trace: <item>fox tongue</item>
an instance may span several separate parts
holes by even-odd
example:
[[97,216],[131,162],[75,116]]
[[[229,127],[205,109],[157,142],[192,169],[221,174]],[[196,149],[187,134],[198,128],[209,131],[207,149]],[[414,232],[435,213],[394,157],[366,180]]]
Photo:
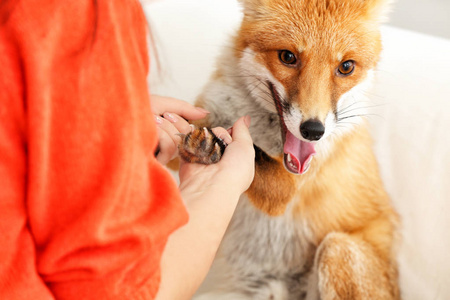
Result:
[[284,146],[284,162],[286,169],[292,173],[297,174],[302,174],[306,172],[309,168],[310,163],[314,154],[316,153],[314,148],[314,144],[302,141],[296,138],[288,129],[286,133],[286,138]]

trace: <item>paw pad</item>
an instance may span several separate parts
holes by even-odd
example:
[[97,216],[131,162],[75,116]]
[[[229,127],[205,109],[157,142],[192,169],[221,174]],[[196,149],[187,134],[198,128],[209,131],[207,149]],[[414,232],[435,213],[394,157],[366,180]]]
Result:
[[218,138],[211,129],[205,127],[201,128],[194,128],[191,133],[182,136],[182,140],[179,146],[179,153],[182,159],[190,163],[211,164],[219,162],[225,150],[226,146],[222,139]]

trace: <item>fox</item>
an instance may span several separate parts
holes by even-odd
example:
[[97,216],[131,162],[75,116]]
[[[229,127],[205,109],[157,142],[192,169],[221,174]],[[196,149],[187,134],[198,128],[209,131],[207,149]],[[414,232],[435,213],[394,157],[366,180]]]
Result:
[[206,119],[196,123],[197,129],[183,137],[179,153],[185,160],[209,164],[219,161],[226,146],[209,128],[219,126],[229,128],[239,116],[250,115],[252,122],[250,131],[255,147],[255,177],[250,187],[241,197],[207,277],[195,296],[196,300],[246,299],[259,300],[324,299],[400,299],[396,253],[400,220],[383,185],[374,153],[367,120],[368,94],[382,50],[380,27],[392,6],[390,0],[239,0],[243,10],[242,24],[218,57],[216,69],[195,103],[210,112]]

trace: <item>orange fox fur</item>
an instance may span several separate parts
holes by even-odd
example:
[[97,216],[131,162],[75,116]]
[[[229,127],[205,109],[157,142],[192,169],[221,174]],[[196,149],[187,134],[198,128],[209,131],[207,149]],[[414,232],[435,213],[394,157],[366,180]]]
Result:
[[[377,163],[371,148],[371,139],[361,116],[354,116],[355,124],[339,121],[343,103],[355,89],[365,86],[378,62],[381,49],[379,25],[386,13],[387,1],[379,0],[242,0],[244,15],[241,27],[232,43],[232,49],[219,59],[218,69],[197,102],[213,113],[202,125],[215,126],[230,126],[240,115],[247,114],[252,116],[251,132],[255,143],[265,152],[257,152],[255,178],[237,210],[211,272],[211,277],[199,293],[198,299],[400,299],[395,253],[396,230],[399,220],[380,179]],[[304,121],[313,119],[325,125],[325,135],[319,140],[313,142],[317,150],[308,172],[297,176],[288,172],[283,164],[283,121],[289,132]],[[291,65],[280,61],[281,50],[288,50],[295,55],[297,62]],[[274,105],[276,94],[282,95],[278,100],[291,109],[283,118]],[[338,71],[344,61],[353,61],[354,71],[345,77]],[[298,139],[303,139],[298,132],[292,132]],[[357,99],[363,92],[350,95]],[[282,241],[283,245],[273,245],[274,241]]]

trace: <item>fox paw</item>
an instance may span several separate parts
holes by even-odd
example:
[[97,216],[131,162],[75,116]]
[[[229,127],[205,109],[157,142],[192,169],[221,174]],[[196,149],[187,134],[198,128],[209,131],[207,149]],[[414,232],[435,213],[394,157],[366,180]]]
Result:
[[194,128],[192,132],[185,135],[181,135],[182,140],[178,147],[180,157],[184,160],[191,163],[212,164],[219,162],[225,150],[226,146],[223,140],[216,136],[211,129],[204,127],[202,128]]

